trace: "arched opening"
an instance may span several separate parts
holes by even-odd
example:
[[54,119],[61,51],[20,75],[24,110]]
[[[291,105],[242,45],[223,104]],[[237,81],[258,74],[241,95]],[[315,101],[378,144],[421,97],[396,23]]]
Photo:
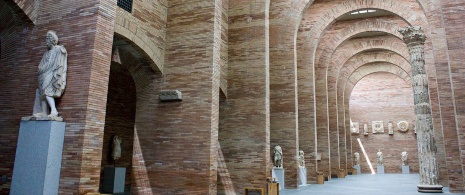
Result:
[[[127,69],[122,65],[112,61],[110,68],[105,122],[104,131],[102,159],[101,168],[102,166],[102,172],[100,180],[100,192],[105,193],[110,193],[114,191],[108,191],[108,185],[112,185],[107,180],[111,181],[108,175],[113,168],[125,168],[125,191],[129,192],[131,188],[131,181],[132,161],[135,119],[136,109],[136,87],[132,77]],[[116,157],[114,154],[118,149],[114,147],[116,144],[120,144],[120,157]],[[116,141],[119,137],[120,141]]]
[[[413,123],[415,119],[413,100],[413,95],[411,86],[399,77],[393,74],[385,72],[376,72],[363,77],[354,87],[350,96],[349,108],[350,110],[350,118],[353,122],[358,124],[359,133],[352,133],[352,151],[360,153],[360,165],[362,173],[371,173],[369,166],[366,160],[362,155],[362,151],[356,139],[360,139],[371,163],[375,168],[378,163],[376,153],[380,150],[383,154],[383,162],[385,173],[402,173],[401,164],[402,166],[401,153],[405,150],[408,154],[408,164],[412,173],[418,173],[418,154],[416,136],[413,129]],[[409,130],[405,132],[399,131],[397,124],[402,121],[407,121],[409,124]],[[375,132],[372,126],[378,121],[383,122],[383,132]],[[389,132],[389,122],[392,126],[393,132]],[[367,125],[367,133],[364,129],[365,124]]]

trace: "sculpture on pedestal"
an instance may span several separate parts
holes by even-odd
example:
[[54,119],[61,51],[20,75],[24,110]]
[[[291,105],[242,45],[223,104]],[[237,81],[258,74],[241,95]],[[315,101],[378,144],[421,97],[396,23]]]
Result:
[[357,152],[355,152],[354,155],[354,165],[358,166],[359,164],[360,166],[360,154]]
[[58,116],[58,112],[55,103],[55,98],[60,98],[66,86],[67,58],[67,52],[64,46],[58,45],[58,37],[54,31],[48,31],[46,37],[46,41],[48,49],[44,54],[42,59],[38,67],[38,83],[39,85],[36,91],[36,99],[35,99],[33,115],[35,117],[50,117],[51,120],[60,120]]
[[408,153],[405,151],[404,150],[401,154],[402,165],[408,165]]
[[282,159],[283,156],[282,155],[282,148],[278,145],[277,144],[274,148],[274,166],[280,168],[284,167],[283,166]]
[[379,150],[381,149],[378,149],[377,156],[378,165],[383,165],[383,153]]
[[305,163],[304,154],[303,150],[300,150],[299,153],[299,166],[301,167],[305,167]]

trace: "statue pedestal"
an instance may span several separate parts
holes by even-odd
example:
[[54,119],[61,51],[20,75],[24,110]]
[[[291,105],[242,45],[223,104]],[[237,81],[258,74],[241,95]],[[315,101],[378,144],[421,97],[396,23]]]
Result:
[[378,165],[377,168],[377,174],[384,174],[384,165]]
[[356,174],[361,174],[361,170],[359,165],[354,165],[353,168],[357,170]]
[[124,167],[119,167],[108,166],[104,167],[104,178],[102,188],[102,192],[105,193],[124,193],[125,183],[125,178],[126,168]]
[[62,153],[66,123],[54,121],[21,121],[14,165],[12,181],[10,194],[13,195],[36,194],[58,194],[59,181],[62,158]]
[[272,177],[277,179],[277,180],[279,184],[279,190],[285,189],[284,188],[285,184],[284,181],[285,183],[284,176],[284,170],[283,168],[275,167],[272,170]]
[[299,167],[299,186],[302,185],[306,185],[307,183],[307,171],[305,167]]
[[410,172],[409,165],[402,165],[402,174],[410,174]]

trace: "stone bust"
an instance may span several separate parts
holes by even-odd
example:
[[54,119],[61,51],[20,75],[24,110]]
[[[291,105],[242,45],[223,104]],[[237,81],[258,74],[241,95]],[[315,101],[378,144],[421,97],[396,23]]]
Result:
[[46,37],[46,42],[48,50],[45,52],[38,67],[38,87],[36,91],[36,99],[35,99],[33,115],[35,117],[50,117],[51,120],[59,120],[58,113],[55,103],[55,98],[61,97],[66,86],[67,58],[68,54],[64,46],[58,45],[58,37],[54,31],[48,31]]
[[283,167],[282,158],[282,148],[278,145],[277,144],[274,148],[274,166],[276,167],[281,168]]

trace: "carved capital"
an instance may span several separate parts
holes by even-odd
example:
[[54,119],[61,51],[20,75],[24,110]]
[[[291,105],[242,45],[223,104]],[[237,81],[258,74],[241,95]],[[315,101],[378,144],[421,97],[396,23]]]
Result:
[[403,40],[408,46],[423,45],[424,45],[426,38],[426,36],[422,28],[418,26],[410,26],[405,28],[401,28],[398,30],[403,36]]

